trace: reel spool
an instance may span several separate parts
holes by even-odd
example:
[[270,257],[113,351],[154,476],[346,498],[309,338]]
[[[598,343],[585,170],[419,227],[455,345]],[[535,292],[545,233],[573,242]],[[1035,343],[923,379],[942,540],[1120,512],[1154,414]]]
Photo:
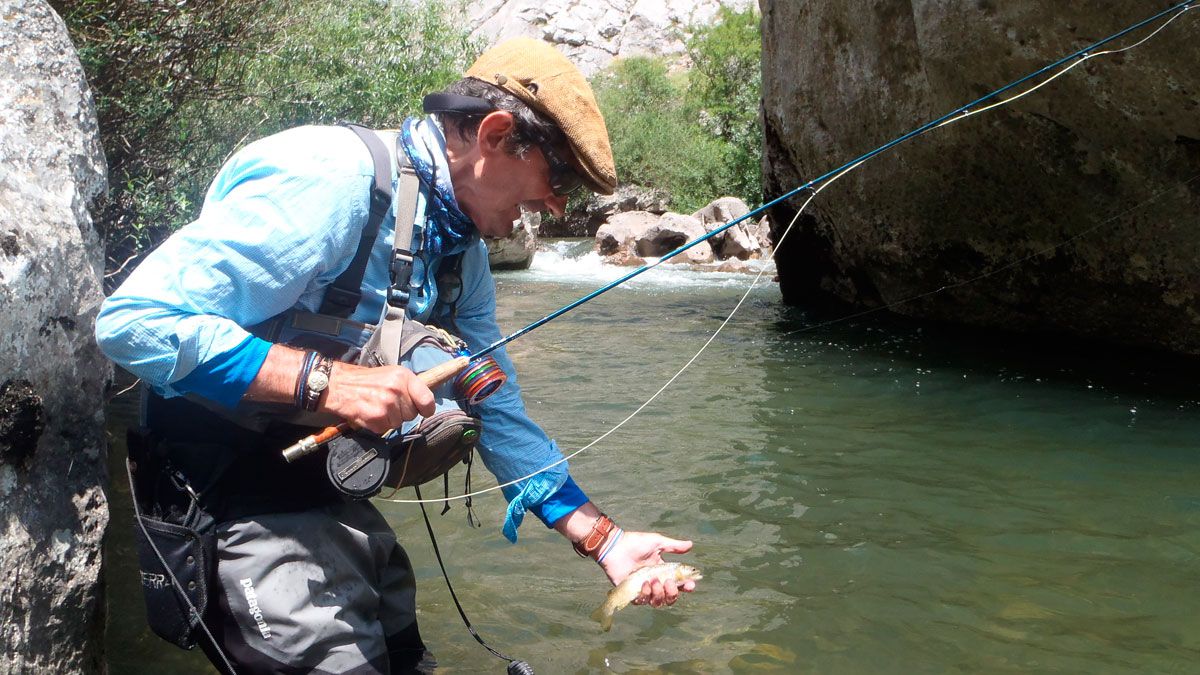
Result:
[[477,405],[495,393],[507,380],[507,376],[495,359],[489,355],[473,361],[455,378],[454,383],[455,390],[459,398],[471,405]]

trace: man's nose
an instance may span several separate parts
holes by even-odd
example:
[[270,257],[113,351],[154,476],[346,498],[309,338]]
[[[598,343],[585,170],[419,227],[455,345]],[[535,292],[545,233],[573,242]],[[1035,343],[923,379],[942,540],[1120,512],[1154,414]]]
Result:
[[543,200],[545,207],[556,217],[562,217],[565,213],[565,208],[568,200],[568,196],[560,196],[552,194]]

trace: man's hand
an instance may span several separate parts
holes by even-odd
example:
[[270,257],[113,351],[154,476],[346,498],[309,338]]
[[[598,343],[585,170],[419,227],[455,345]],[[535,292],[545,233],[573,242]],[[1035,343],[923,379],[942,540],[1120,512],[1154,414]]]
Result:
[[[604,558],[601,567],[614,585],[618,584],[639,567],[663,563],[662,553],[686,554],[693,546],[692,541],[671,539],[656,533],[636,532],[624,532],[621,538]],[[644,583],[638,597],[633,600],[633,604],[649,604],[654,607],[674,604],[679,597],[680,592],[693,592],[697,582],[689,580],[678,586],[672,578],[664,582],[655,579]]]
[[[398,365],[370,368],[334,362],[329,385],[319,403],[318,410],[336,415],[357,428],[365,428],[378,434],[400,427],[403,422],[420,415],[427,416],[434,413],[435,401],[432,392],[412,371]],[[274,402],[291,402],[294,398],[296,382],[306,352],[277,344],[272,346],[258,374],[244,395],[247,400]]]
[[328,387],[317,410],[331,413],[345,420],[354,427],[367,429],[378,434],[400,427],[403,422],[412,419],[418,415],[429,416],[435,412],[435,399],[429,388],[409,369],[399,366],[385,366],[370,368],[335,362]]

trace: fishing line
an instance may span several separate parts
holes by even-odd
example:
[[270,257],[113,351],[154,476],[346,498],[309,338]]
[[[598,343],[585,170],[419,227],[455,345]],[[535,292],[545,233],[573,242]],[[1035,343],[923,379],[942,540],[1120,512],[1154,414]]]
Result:
[[[584,446],[535,472],[508,482],[462,495],[458,495],[435,500],[378,498],[384,501],[405,504],[414,503],[419,504],[435,502],[444,502],[476,496],[517,484],[566,462],[598,444],[621,428],[639,414],[663,393],[701,356],[733,318],[755,288],[768,268],[765,264],[759,271],[727,317],[692,357],[654,393],[636,409],[610,429]],[[860,165],[861,161],[849,166],[814,190],[797,212],[781,235],[777,244],[768,258],[768,262],[773,261],[780,244],[784,241],[805,209],[819,193],[838,179]]]
[[[751,211],[633,271],[470,355],[475,360],[608,291],[748,219],[807,190],[812,192],[799,208],[778,240],[767,261],[772,261],[803,212],[818,194],[842,177],[876,156],[900,144],[928,132],[1017,100],[1041,88],[1082,63],[1095,57],[1120,53],[1137,47],[1155,36],[1182,15],[1193,9],[1195,0],[1186,0],[1097,42],[958,108],[766,203]],[[378,498],[393,503],[431,503],[470,498],[517,484],[566,462],[598,444],[638,415],[664,392],[697,360],[738,312],[765,272],[765,265],[758,273],[729,315],[691,358],[640,406],[609,430],[579,449],[532,473],[504,483],[465,494],[429,500]],[[784,334],[789,335],[845,321],[978,281],[1050,252],[1125,216],[1160,197],[1177,186],[1173,186],[1115,216],[1047,249],[1034,253],[976,277],[886,305]],[[1098,52],[1094,50],[1174,13],[1174,15],[1146,37],[1124,48]],[[978,109],[973,108],[1076,59],[1077,61],[1027,90]],[[1185,181],[1186,185],[1198,179],[1199,175]]]
[[870,159],[896,146],[955,120],[956,117],[967,118],[973,108],[1078,58],[1085,57],[1097,49],[1173,13],[1179,16],[1194,8],[1195,0],[1186,0],[1130,26],[1010,83],[915,129],[857,158],[770,201],[742,216],[732,220],[704,235],[686,243],[653,263],[634,270],[604,286],[470,355],[472,360],[487,354],[637,276],[656,267],[665,261],[701,243],[758,214],[842,173],[846,169]]

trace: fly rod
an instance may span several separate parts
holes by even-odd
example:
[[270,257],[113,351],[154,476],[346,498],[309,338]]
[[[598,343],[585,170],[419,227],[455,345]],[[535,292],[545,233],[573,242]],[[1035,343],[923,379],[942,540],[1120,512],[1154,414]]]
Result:
[[[488,355],[518,338],[731,228],[807,190],[817,191],[815,186],[837,177],[880,154],[936,128],[981,111],[972,109],[1075,59],[1087,60],[1095,50],[1170,15],[1175,15],[1168,23],[1193,8],[1196,0],[1185,0],[1007,84],[938,118],[924,124],[800,186],[717,228],[682,245],[651,263],[644,265],[473,353],[461,352],[456,358],[417,375],[427,386],[434,387],[456,376],[460,390],[474,381],[473,395],[468,398],[473,402],[481,401],[501,386],[506,378],[497,363]],[[353,430],[348,424],[342,423],[300,440],[285,450],[283,455],[290,462],[315,450],[321,445]],[[489,378],[479,377],[488,372]]]

